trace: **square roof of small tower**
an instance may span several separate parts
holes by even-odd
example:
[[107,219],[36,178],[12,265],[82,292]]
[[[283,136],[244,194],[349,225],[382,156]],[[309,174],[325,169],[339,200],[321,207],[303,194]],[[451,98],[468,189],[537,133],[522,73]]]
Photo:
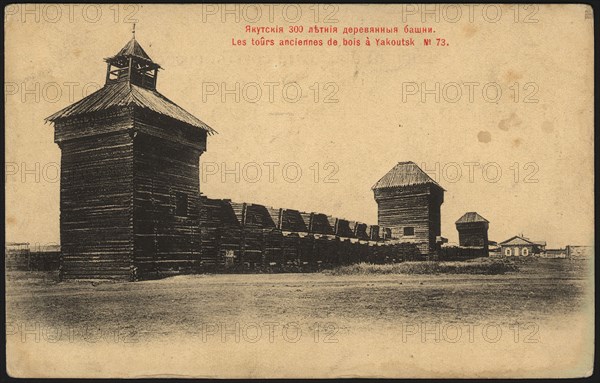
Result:
[[475,212],[467,212],[460,218],[455,222],[456,224],[471,223],[476,223],[480,222],[485,223],[489,223],[489,221],[477,213]]
[[376,184],[372,186],[372,190],[388,188],[406,187],[415,185],[430,184],[439,187],[441,190],[446,191],[441,186],[428,175],[417,165],[411,161],[407,161],[405,162],[400,162],[381,178]]

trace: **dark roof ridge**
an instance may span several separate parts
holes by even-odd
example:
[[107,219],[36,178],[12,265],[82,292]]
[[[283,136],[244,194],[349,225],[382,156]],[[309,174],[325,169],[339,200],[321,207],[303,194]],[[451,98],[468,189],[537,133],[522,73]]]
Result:
[[46,122],[55,122],[59,120],[107,110],[113,108],[134,105],[143,109],[147,109],[152,111],[206,131],[211,135],[217,132],[199,119],[166,97],[156,90],[143,88],[142,87],[125,81],[112,84],[105,84],[102,88],[78,101],[66,107],[46,118]]

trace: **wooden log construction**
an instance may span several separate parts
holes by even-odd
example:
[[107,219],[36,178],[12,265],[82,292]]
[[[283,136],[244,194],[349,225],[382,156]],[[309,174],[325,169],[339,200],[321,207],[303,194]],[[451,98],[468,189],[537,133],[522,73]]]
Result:
[[400,162],[373,187],[379,209],[377,227],[324,214],[207,198],[200,193],[199,159],[207,147],[207,136],[216,132],[206,124],[159,93],[156,88],[159,65],[148,56],[136,40],[132,39],[114,56],[107,58],[106,83],[102,88],[46,118],[55,128],[55,141],[61,149],[60,224],[61,248],[60,275],[62,279],[85,279],[106,278],[128,280],[158,278],[173,274],[226,271],[315,271],[323,268],[366,261],[384,263],[431,255],[437,248],[436,238],[440,235],[440,206],[443,201],[443,189],[412,162]]
[[[388,236],[386,240],[379,236],[383,228],[331,217],[324,214],[299,212],[295,210],[281,209],[248,203],[238,203],[227,200],[210,199],[202,195],[200,199],[202,205],[200,214],[202,239],[201,262],[204,271],[227,272],[283,272],[288,271],[303,272],[316,271],[328,267],[371,261],[379,263],[398,262],[411,258],[418,258],[419,251],[416,245],[408,244],[399,244]],[[368,232],[375,236],[373,240]]]
[[[391,263],[428,256],[435,250],[435,235],[439,235],[439,207],[444,194],[429,184],[399,189],[376,190],[375,196],[379,206],[379,225],[369,225],[321,214],[208,198],[200,194],[198,160],[204,148],[206,135],[199,135],[197,145],[193,145],[193,135],[177,122],[171,126],[177,133],[171,139],[152,134],[151,121],[142,115],[128,116],[119,111],[112,119],[102,118],[106,124],[119,125],[119,129],[100,129],[102,134],[74,138],[69,131],[77,126],[59,125],[63,161],[61,193],[62,279],[105,278],[136,280],[162,277],[175,274],[204,272],[291,271],[312,271],[360,262]],[[411,225],[415,231],[409,237],[403,230],[406,225]]]

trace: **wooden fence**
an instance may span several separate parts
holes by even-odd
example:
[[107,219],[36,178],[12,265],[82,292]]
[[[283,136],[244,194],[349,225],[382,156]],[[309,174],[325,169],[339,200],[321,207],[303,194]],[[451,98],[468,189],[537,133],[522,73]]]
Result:
[[336,266],[361,262],[382,263],[390,263],[422,258],[417,244],[405,243],[398,243],[391,238],[391,231],[378,226],[345,220],[317,213],[306,213],[290,209],[277,209],[255,204],[237,203],[226,200],[202,198],[203,209],[200,228],[202,249],[201,254],[201,269],[214,272],[294,272],[315,271]]
[[60,251],[28,251],[26,252],[14,253],[10,252],[5,254],[5,266],[6,270],[33,271],[50,271],[59,269],[60,261]]
[[[230,272],[234,273],[253,272],[309,272],[362,262],[377,264],[396,263],[411,260],[425,260],[429,259],[450,260],[468,259],[487,255],[483,249],[453,247],[439,249],[437,257],[420,253],[424,243],[414,242],[400,242],[392,237],[389,229],[333,217],[318,213],[307,213],[289,209],[278,209],[256,204],[239,203],[218,199],[208,199],[202,195],[199,225],[194,228],[194,241],[199,247],[185,254],[187,262],[171,262],[167,259],[158,259],[155,264],[144,261],[145,272],[133,256],[131,265],[132,275],[131,280],[161,278],[169,275],[210,272],[217,273]],[[9,259],[7,254],[7,265],[20,270],[57,270],[61,262],[60,252],[32,252],[26,251]]]

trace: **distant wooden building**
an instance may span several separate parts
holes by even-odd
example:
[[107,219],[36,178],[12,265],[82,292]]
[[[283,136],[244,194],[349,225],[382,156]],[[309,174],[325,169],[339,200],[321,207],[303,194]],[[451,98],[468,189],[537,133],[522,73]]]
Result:
[[514,236],[509,239],[498,244],[501,248],[501,254],[506,257],[517,256],[539,256],[545,252],[546,242],[544,241],[533,241],[525,237],[521,236]]
[[484,249],[484,254],[488,255],[489,242],[488,237],[489,221],[484,218],[476,212],[467,212],[455,222],[459,237],[459,245],[466,247],[480,247]]
[[201,238],[199,234],[200,204],[199,181],[199,157],[206,149],[207,135],[215,132],[210,127],[156,91],[158,70],[162,68],[151,59],[134,37],[115,55],[106,59],[106,82],[103,88],[47,118],[55,126],[55,141],[61,150],[60,232],[62,252],[61,277],[66,279],[81,278],[107,278],[132,280],[157,277],[171,271],[194,270],[198,265]]
[[378,207],[378,225],[390,228],[392,237],[401,241],[415,243],[423,255],[435,255],[441,234],[441,220],[440,209],[443,199],[445,190],[413,162],[400,162],[380,179],[372,188]]

